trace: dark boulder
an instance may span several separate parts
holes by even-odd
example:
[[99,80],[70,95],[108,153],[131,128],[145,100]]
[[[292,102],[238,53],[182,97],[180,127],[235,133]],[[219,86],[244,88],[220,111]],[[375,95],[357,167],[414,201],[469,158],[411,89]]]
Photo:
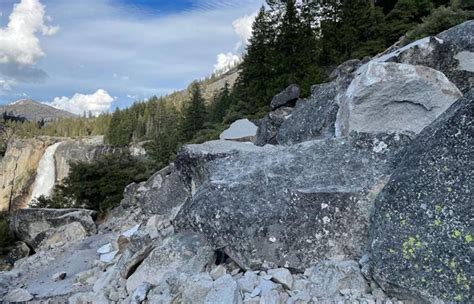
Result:
[[302,269],[319,261],[329,259],[359,259],[368,246],[368,222],[374,196],[380,191],[397,160],[397,152],[410,140],[398,134],[382,135],[353,134],[354,137],[311,141],[288,147],[276,146],[257,147],[250,144],[235,143],[230,147],[227,142],[217,141],[185,147],[178,157],[183,166],[199,164],[195,195],[192,200],[183,206],[174,223],[178,230],[194,230],[204,233],[216,249],[222,249],[243,268],[273,268],[280,266]]
[[271,144],[273,145],[278,144],[276,137],[281,126],[291,115],[293,108],[287,107],[281,107],[271,112],[264,117],[260,122],[257,131],[256,139],[255,144],[259,146],[263,146],[267,144]]
[[299,99],[301,91],[299,86],[295,84],[293,84],[289,86],[284,90],[273,98],[271,102],[271,107],[273,110],[278,108],[295,102]]
[[432,302],[438,299],[447,302],[472,303],[474,299],[472,291],[472,284],[474,277],[473,257],[474,232],[472,219],[474,198],[472,192],[474,187],[473,166],[474,129],[473,124],[474,102],[474,89],[452,106],[433,123],[422,131],[408,148],[404,158],[377,199],[371,228],[373,276],[385,291],[400,298],[411,298],[418,302]]

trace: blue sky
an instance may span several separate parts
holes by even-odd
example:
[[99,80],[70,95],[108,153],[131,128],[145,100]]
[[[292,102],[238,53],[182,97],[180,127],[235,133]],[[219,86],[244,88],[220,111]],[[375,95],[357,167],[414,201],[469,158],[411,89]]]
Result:
[[[194,79],[201,78],[213,72],[219,55],[224,58],[235,56],[243,51],[253,15],[262,4],[262,0],[178,0],[170,1],[156,0],[1,0],[0,8],[0,103],[4,104],[22,98],[30,98],[44,102],[53,102],[55,106],[78,112],[84,110],[102,111],[107,106],[111,108],[128,106],[136,99],[141,99],[154,95],[161,95],[183,88]],[[9,25],[9,18],[18,21]]]

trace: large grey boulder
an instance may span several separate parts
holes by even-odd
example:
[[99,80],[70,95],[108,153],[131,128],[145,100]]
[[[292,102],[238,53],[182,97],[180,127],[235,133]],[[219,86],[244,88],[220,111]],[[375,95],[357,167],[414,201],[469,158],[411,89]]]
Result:
[[405,63],[416,65],[423,65],[440,71],[446,75],[448,79],[456,85],[461,91],[465,92],[474,86],[474,21],[470,20],[465,22],[439,34],[434,37],[427,37],[414,42],[404,47],[374,59],[378,61]]
[[418,136],[408,148],[404,158],[377,199],[371,230],[372,238],[372,258],[374,278],[388,293],[398,295],[399,298],[413,298],[418,302],[432,302],[438,299],[448,302],[473,303],[472,283],[474,278],[473,257],[473,250],[474,231],[472,223],[472,210],[474,198],[472,192],[474,186],[472,152],[474,145],[473,133],[474,91],[471,90]]
[[294,84],[293,84],[289,86],[284,90],[273,98],[271,102],[271,107],[273,110],[278,108],[289,104],[293,102],[295,102],[299,99],[301,91],[298,85]]
[[257,130],[257,126],[253,123],[247,119],[241,119],[232,123],[230,127],[220,134],[220,139],[226,140],[243,141],[251,141],[251,142],[255,141]]
[[188,183],[180,172],[176,170],[174,164],[170,165],[156,173],[146,181],[138,184],[134,183],[127,186],[124,192],[124,198],[120,205],[125,209],[140,208],[145,215],[161,215],[166,216],[172,219],[181,207],[190,196],[191,190]]
[[[18,238],[26,243],[35,249],[45,245],[54,245],[54,243],[58,243],[71,241],[75,241],[89,235],[95,234],[97,230],[93,218],[96,215],[94,211],[82,209],[20,209],[14,213],[11,219],[10,228]],[[74,234],[74,232],[80,232],[80,236]]]
[[126,287],[128,292],[130,293],[143,283],[147,282],[155,286],[174,280],[182,280],[181,276],[189,277],[199,273],[204,270],[205,266],[212,260],[214,253],[208,243],[204,236],[194,233],[183,233],[171,236],[165,240],[151,252],[149,256],[140,264],[136,270],[127,280]]
[[336,136],[347,136],[351,131],[375,133],[382,132],[407,132],[416,134],[432,122],[462,95],[455,85],[448,80],[443,73],[427,67],[393,63],[383,63],[372,61],[359,69],[358,74],[349,87],[344,98],[341,103],[336,122]]
[[318,261],[333,258],[359,259],[368,244],[368,221],[374,195],[381,190],[396,161],[396,153],[408,142],[408,138],[397,134],[377,135],[354,134],[354,137],[307,142],[289,147],[277,146],[254,147],[241,143],[234,143],[232,151],[220,141],[209,142],[204,145],[188,145],[178,155],[183,170],[191,172],[187,167],[193,167],[196,173],[196,192],[191,201],[183,206],[174,223],[178,229],[200,231],[211,241],[214,248],[223,248],[228,255],[245,269],[286,267],[301,269]]

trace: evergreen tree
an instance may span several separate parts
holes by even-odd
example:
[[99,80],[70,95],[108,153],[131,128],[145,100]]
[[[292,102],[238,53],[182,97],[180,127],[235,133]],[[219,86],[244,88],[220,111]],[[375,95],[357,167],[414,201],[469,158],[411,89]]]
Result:
[[234,100],[238,101],[233,106],[233,110],[244,114],[251,114],[257,112],[259,108],[267,108],[271,98],[274,93],[271,87],[272,80],[275,76],[275,71],[272,67],[271,62],[271,58],[274,53],[274,48],[275,30],[272,26],[272,21],[264,6],[259,12],[252,27],[252,35],[241,65],[240,66],[240,74],[233,92]]
[[365,56],[371,56],[376,54],[385,48],[385,38],[384,34],[386,29],[382,9],[373,5],[372,1],[362,0],[344,0],[341,9],[341,16],[339,24],[339,50],[340,52],[338,60],[343,61],[354,58],[362,59]]
[[389,30],[387,38],[388,38],[388,44],[392,44],[399,40],[401,36],[402,36],[412,29],[418,24],[422,22],[422,18],[428,16],[434,8],[433,2],[429,0],[399,0],[391,12],[386,17],[387,23]]
[[230,95],[231,94],[230,89],[228,82],[226,82],[223,89],[217,92],[216,93],[213,99],[213,102],[210,107],[209,112],[209,121],[212,123],[222,123],[223,119],[227,112],[231,102]]
[[197,83],[193,83],[191,87],[191,98],[189,104],[185,110],[183,123],[182,128],[184,139],[188,140],[192,139],[195,134],[202,128],[205,122],[206,116],[206,108],[204,99],[202,96],[200,85]]

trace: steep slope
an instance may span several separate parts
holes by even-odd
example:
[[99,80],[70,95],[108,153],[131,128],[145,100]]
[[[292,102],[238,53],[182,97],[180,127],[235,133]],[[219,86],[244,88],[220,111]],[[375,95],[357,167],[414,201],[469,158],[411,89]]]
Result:
[[[238,67],[236,67],[223,74],[219,75],[213,75],[203,80],[199,81],[200,86],[201,85],[203,96],[208,103],[210,102],[215,92],[223,88],[226,82],[232,87],[236,81],[239,74]],[[175,92],[169,95],[164,97],[164,100],[173,103],[176,107],[181,108],[185,102],[189,99],[190,92],[189,87],[183,90]]]
[[51,121],[56,120],[62,118],[66,118],[75,117],[76,115],[66,111],[57,109],[47,105],[28,99],[20,100],[4,106],[0,106],[0,113],[12,119],[31,121]]

